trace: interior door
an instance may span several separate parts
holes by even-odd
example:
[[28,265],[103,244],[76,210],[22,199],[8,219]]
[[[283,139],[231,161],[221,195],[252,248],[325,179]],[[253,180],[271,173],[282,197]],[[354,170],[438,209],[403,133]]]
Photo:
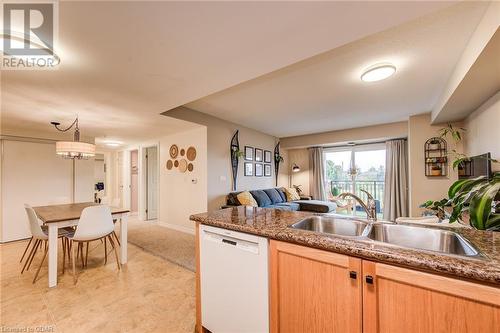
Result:
[[147,220],[158,218],[158,197],[158,158],[157,147],[148,147],[146,150],[146,167],[147,173],[146,178],[147,192]]
[[[117,153],[116,164],[116,183],[118,186],[117,193],[121,203],[123,204],[124,202],[124,190],[123,169],[123,154],[125,154],[121,151]],[[108,198],[109,202],[112,202],[113,198]]]

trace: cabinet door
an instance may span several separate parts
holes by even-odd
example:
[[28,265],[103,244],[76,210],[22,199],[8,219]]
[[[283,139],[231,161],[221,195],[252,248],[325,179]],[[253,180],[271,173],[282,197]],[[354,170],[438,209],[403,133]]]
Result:
[[361,332],[361,316],[362,296],[361,273],[361,260],[338,254],[277,241],[271,241],[270,245],[271,313],[271,332],[275,333],[308,332]]
[[433,332],[454,333],[469,332],[473,333],[486,332],[500,332],[500,289],[483,285],[383,264],[363,261],[363,333],[372,333],[376,332],[391,333]]

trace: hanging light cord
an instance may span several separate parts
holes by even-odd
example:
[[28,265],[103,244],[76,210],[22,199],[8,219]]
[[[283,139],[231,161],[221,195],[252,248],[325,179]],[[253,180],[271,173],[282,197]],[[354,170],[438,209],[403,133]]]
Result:
[[80,137],[78,122],[78,116],[71,125],[65,129],[59,128],[60,124],[59,122],[51,122],[51,123],[58,131],[62,132],[66,132],[72,128],[74,126],[75,126],[74,141],[79,141]]

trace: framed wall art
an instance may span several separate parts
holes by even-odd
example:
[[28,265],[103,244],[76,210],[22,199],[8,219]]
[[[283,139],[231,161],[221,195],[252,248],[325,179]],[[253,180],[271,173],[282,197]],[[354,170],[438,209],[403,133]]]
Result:
[[263,175],[263,164],[261,163],[256,163],[255,166],[255,176],[258,177],[262,177]]
[[263,150],[258,148],[255,148],[255,161],[258,162],[263,162]]
[[245,162],[244,165],[244,176],[253,176],[253,163],[247,162]]
[[264,163],[270,163],[272,162],[271,158],[272,160],[272,155],[271,151],[265,150],[264,153]]
[[264,176],[267,177],[271,177],[272,175],[272,171],[271,164],[265,164],[264,167]]
[[244,149],[244,159],[248,161],[253,161],[254,159],[254,148],[250,146],[245,146]]

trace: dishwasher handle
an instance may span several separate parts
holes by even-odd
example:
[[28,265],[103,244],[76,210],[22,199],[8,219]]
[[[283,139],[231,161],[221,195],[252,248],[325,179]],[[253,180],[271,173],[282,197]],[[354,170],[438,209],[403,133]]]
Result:
[[240,250],[256,254],[259,254],[260,250],[259,243],[247,240],[226,235],[222,235],[222,234],[204,230],[203,235],[203,240],[206,241],[211,242],[222,245],[229,245]]
[[235,241],[233,241],[223,238],[222,241],[224,243],[236,246],[237,244],[237,242]]

